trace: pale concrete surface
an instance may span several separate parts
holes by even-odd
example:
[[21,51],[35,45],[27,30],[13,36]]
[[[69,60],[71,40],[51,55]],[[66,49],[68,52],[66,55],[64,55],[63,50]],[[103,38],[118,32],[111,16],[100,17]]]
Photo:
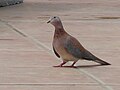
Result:
[[[0,51],[0,90],[59,90],[119,90],[120,88],[120,56],[119,57],[120,51],[120,9],[120,0],[65,0],[59,0],[61,1],[55,0],[24,0],[24,3],[19,5],[1,8],[0,9]],[[51,45],[54,31],[54,27],[46,23],[50,16],[55,16],[60,16],[63,22],[65,28],[69,33],[77,38],[86,48],[92,52],[97,56],[112,64],[113,65],[107,66],[93,66],[98,64],[92,62],[84,61],[80,61],[75,65],[79,65],[79,69],[63,68],[53,68],[52,66],[60,63],[60,61],[53,56],[55,56],[50,49],[52,49]],[[105,86],[109,86],[109,88],[105,89]],[[98,80],[102,81],[103,86]],[[97,78],[97,81],[94,79]]]

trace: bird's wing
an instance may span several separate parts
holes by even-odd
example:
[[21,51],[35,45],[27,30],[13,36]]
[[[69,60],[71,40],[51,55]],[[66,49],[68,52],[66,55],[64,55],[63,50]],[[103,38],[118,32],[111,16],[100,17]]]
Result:
[[60,57],[60,56],[56,51],[53,45],[53,50],[55,54],[59,59]]
[[70,36],[65,42],[64,45],[64,47],[68,53],[72,55],[77,58],[82,58],[82,53],[83,47],[82,46],[78,41],[78,40],[73,37]]
[[94,60],[99,59],[87,50],[80,44],[78,40],[73,37],[69,37],[71,38],[67,39],[64,45],[64,46],[66,50],[66,51],[72,55],[77,58],[80,58],[88,60]]
[[98,58],[88,51],[86,49],[82,54],[82,58],[85,59],[89,60],[93,60],[100,59]]

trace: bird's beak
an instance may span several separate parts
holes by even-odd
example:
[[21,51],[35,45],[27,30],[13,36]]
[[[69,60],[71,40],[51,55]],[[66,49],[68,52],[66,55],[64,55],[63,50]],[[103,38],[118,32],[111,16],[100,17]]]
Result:
[[49,21],[46,22],[49,23],[50,23],[50,19]]

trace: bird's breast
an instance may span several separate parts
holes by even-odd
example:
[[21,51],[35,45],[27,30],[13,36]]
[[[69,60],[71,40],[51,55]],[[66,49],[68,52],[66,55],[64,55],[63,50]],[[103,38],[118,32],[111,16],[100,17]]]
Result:
[[53,45],[56,51],[60,56],[61,58],[65,60],[72,61],[79,60],[73,56],[69,53],[67,52],[64,46],[65,38],[64,40],[62,39],[58,39],[53,41]]

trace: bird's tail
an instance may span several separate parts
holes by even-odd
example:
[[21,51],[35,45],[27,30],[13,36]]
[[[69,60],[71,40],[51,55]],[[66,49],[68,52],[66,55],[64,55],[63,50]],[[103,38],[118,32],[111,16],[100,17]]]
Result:
[[98,58],[95,60],[94,61],[101,64],[102,65],[111,65],[111,64],[102,60]]

